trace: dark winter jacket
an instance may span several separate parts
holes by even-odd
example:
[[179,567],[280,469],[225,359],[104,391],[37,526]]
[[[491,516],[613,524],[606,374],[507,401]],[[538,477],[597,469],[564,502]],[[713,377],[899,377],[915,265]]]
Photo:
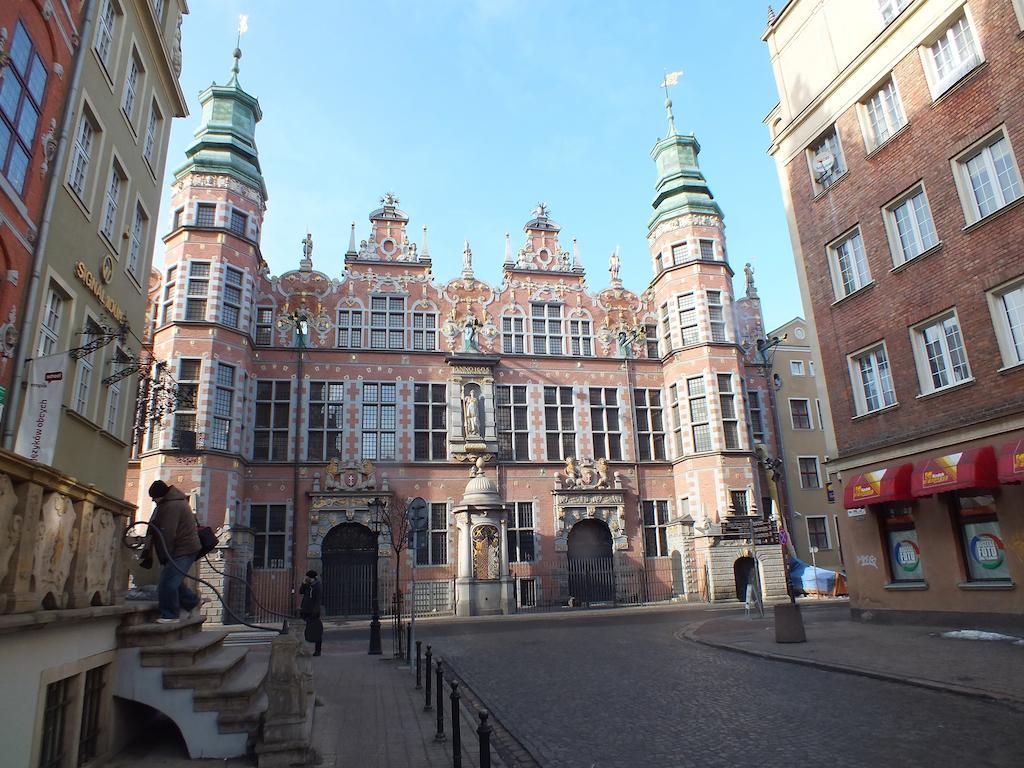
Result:
[[300,616],[304,618],[309,617],[319,617],[321,612],[322,590],[322,582],[318,579],[307,584],[305,583],[300,586],[300,592],[302,595],[300,606]]
[[170,550],[170,556],[174,558],[198,553],[201,547],[198,536],[196,520],[185,495],[172,485],[166,494],[158,501],[150,523],[161,531],[162,538],[152,531],[150,536],[160,563],[167,563],[168,555],[164,545]]

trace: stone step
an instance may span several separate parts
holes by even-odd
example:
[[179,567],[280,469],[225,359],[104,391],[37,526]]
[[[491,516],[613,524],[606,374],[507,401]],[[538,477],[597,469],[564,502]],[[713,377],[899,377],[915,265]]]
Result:
[[203,658],[188,666],[170,666],[164,673],[163,679],[165,689],[191,688],[197,690],[207,690],[214,689],[222,685],[225,679],[236,666],[244,662],[249,650],[243,647],[225,648],[219,645],[214,650],[205,654]]
[[162,624],[154,622],[119,626],[118,633],[121,647],[148,647],[166,645],[185,638],[200,631],[204,620],[203,616],[198,616],[167,624]]
[[142,666],[147,667],[159,666],[173,668],[188,667],[203,660],[207,656],[216,652],[221,646],[220,644],[226,634],[222,631],[200,631],[188,635],[180,639],[168,642],[159,646],[147,646],[141,649],[140,658]]
[[208,690],[196,690],[193,696],[196,711],[243,712],[258,698],[263,689],[263,684],[268,672],[268,661],[247,659],[246,661],[232,669],[219,686]]
[[218,726],[221,733],[235,733],[246,732],[255,734],[258,730],[262,720],[263,715],[266,711],[268,706],[268,698],[266,692],[261,692],[246,710],[235,712],[223,712],[218,715]]

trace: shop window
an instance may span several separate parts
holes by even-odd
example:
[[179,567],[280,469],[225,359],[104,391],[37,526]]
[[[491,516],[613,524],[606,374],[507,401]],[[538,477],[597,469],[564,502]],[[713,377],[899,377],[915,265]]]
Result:
[[953,496],[956,520],[959,529],[968,580],[975,582],[1009,582],[1010,576],[1000,525],[996,513],[994,496],[987,494],[973,495],[969,493],[959,493]]
[[920,582],[924,580],[920,546],[912,514],[912,508],[908,506],[891,506],[886,509],[880,519],[889,562],[890,578],[893,583],[908,582]]

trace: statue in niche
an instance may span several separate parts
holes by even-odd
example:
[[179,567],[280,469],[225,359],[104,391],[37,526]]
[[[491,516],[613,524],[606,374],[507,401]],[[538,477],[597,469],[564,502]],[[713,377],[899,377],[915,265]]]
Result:
[[500,575],[500,559],[499,540],[497,528],[492,525],[482,525],[475,529],[472,536],[473,542],[473,574],[475,579],[497,579]]
[[478,330],[482,327],[482,323],[471,313],[468,312],[463,322],[462,335],[462,352],[479,352],[478,339]]
[[470,387],[463,398],[464,418],[466,436],[469,437],[473,436],[480,437],[479,412],[479,398],[474,387]]

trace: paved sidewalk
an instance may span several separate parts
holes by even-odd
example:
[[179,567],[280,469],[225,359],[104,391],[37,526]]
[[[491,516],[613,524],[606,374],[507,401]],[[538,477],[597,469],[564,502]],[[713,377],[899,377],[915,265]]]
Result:
[[805,607],[801,609],[808,642],[795,644],[776,644],[771,609],[763,620],[734,617],[715,618],[688,625],[679,635],[703,644],[769,659],[801,664],[976,697],[997,700],[1024,708],[1024,645],[1009,641],[950,639],[939,636],[950,627],[869,624],[850,620],[848,608],[837,606]]

